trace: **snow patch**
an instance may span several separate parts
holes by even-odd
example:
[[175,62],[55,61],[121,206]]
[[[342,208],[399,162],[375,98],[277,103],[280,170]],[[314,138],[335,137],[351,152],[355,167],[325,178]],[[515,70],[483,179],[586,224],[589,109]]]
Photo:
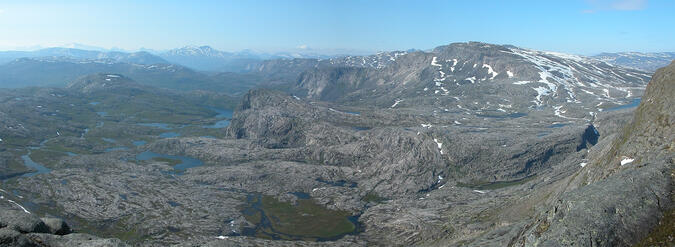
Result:
[[561,110],[563,106],[555,106],[554,109],[555,109],[554,114],[556,116],[563,118],[569,119],[569,117],[566,117],[561,114],[566,113],[566,110]]
[[8,199],[7,201],[16,205],[22,209],[25,213],[32,214],[22,206],[16,202],[12,200],[10,200]]
[[437,63],[437,57],[433,57],[432,59],[431,66],[434,66],[441,67],[441,65]]
[[399,103],[403,101],[404,100],[401,100],[397,99],[391,107],[392,108],[396,107]]
[[549,89],[542,87],[539,87],[535,88],[531,88],[534,89],[536,92],[537,90],[538,95],[536,96],[536,100],[534,101],[538,106],[542,104],[542,102],[541,97],[544,96],[551,94],[550,93]]
[[621,166],[632,163],[635,160],[633,159],[628,157],[624,157],[621,161]]
[[482,66],[483,68],[487,68],[488,69],[488,73],[492,75],[490,78],[491,80],[495,78],[499,73],[495,72],[491,66],[487,64],[483,64]]
[[440,142],[435,138],[433,139],[434,141],[437,145],[441,155],[442,153],[443,155],[442,145],[444,144]]

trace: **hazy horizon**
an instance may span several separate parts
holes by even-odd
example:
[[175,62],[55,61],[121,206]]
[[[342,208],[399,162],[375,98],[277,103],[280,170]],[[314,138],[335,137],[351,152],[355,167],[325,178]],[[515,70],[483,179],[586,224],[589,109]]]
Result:
[[0,44],[0,50],[26,50],[59,46],[75,43],[115,50],[136,51],[141,49],[166,50],[188,46],[207,45],[219,50],[232,52],[247,49],[265,52],[297,52],[308,51],[337,54],[359,54],[383,51],[417,49],[424,50],[456,42],[477,41],[496,44],[509,44],[526,48],[584,55],[592,55],[604,52],[675,52],[675,34],[663,31],[668,29],[668,24],[675,23],[675,17],[669,13],[675,6],[673,1],[621,0],[582,0],[557,3],[536,1],[506,2],[493,1],[487,4],[429,1],[422,4],[399,1],[389,2],[371,1],[367,2],[349,1],[291,1],[282,3],[274,1],[204,1],[198,4],[175,1],[119,1],[113,2],[72,0],[57,4],[43,1],[0,3],[0,28],[4,30],[4,37]]

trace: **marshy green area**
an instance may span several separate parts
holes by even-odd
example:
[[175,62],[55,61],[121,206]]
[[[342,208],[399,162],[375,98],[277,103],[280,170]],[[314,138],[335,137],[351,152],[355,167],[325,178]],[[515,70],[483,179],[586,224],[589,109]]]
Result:
[[[1,110],[11,119],[15,119],[17,124],[1,136],[0,157],[0,177],[7,179],[33,171],[25,166],[21,156],[28,154],[31,160],[52,169],[68,165],[59,162],[70,156],[97,154],[118,151],[138,151],[141,145],[133,144],[142,140],[144,144],[150,144],[154,141],[173,136],[188,137],[208,136],[217,138],[226,135],[223,128],[209,128],[219,121],[227,120],[231,116],[223,116],[221,112],[233,107],[231,97],[223,95],[186,93],[163,90],[153,90],[139,89],[116,91],[109,91],[85,94],[62,89],[38,88],[11,89],[0,93]],[[176,160],[162,160],[174,165]],[[151,125],[159,123],[161,127]]]
[[298,199],[295,204],[288,202],[280,201],[271,196],[250,196],[245,207],[242,210],[246,219],[257,226],[253,229],[244,230],[245,235],[250,235],[262,238],[275,239],[318,241],[336,239],[345,235],[356,231],[357,226],[350,220],[351,214],[345,211],[330,210],[318,204],[312,199]]

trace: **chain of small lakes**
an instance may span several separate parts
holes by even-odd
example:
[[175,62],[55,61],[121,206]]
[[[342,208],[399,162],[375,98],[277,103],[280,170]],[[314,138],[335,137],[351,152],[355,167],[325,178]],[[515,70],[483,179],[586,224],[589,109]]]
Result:
[[[25,116],[20,126],[29,129],[37,129],[41,131],[29,131],[29,136],[23,137],[3,136],[0,142],[0,149],[5,155],[9,169],[1,174],[3,191],[7,200],[11,199],[32,213],[39,215],[50,215],[65,219],[76,231],[120,239],[131,242],[140,242],[149,237],[119,222],[91,222],[79,216],[63,214],[56,203],[33,203],[33,192],[21,189],[18,185],[19,180],[50,173],[54,169],[62,169],[57,165],[62,158],[84,155],[94,155],[115,152],[125,152],[136,153],[134,162],[141,164],[152,162],[163,162],[173,167],[173,171],[167,172],[165,176],[180,176],[186,169],[209,164],[191,157],[156,153],[147,149],[150,143],[159,139],[177,137],[195,137],[222,138],[232,116],[233,104],[217,105],[204,105],[184,99],[167,99],[160,94],[146,93],[129,98],[124,98],[114,94],[104,94],[87,97],[71,97],[59,94],[59,90],[45,94],[44,89],[31,88],[6,91],[0,98],[7,106],[12,105],[13,114]],[[358,217],[348,212],[328,209],[318,204],[307,193],[293,192],[299,199],[294,203],[281,201],[271,196],[250,192],[239,208],[247,221],[255,225],[229,235],[244,235],[270,239],[322,241],[338,239],[347,234],[356,234],[359,230]],[[370,194],[364,200],[379,201],[384,199]],[[65,179],[60,182],[65,184],[69,182]]]

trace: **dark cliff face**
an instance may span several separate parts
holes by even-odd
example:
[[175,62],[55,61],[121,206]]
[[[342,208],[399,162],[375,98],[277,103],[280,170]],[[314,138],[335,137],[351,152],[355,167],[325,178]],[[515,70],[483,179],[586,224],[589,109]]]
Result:
[[319,99],[323,101],[332,101],[340,98],[353,91],[360,89],[373,87],[372,83],[368,86],[368,72],[366,68],[346,67],[340,67],[336,68],[319,68],[303,72],[300,76],[297,86],[299,90],[306,93],[307,97]]
[[673,172],[675,168],[675,132],[673,128],[675,121],[675,61],[668,66],[658,70],[648,85],[640,106],[636,110],[633,118],[602,152],[585,167],[560,184],[567,192],[560,194],[551,205],[523,230],[523,234],[513,239],[511,244],[527,246],[540,245],[617,246],[629,246],[644,241],[652,241],[650,233],[657,232],[662,236],[673,236],[672,226],[664,226],[661,222],[668,217],[672,217],[673,203]]

